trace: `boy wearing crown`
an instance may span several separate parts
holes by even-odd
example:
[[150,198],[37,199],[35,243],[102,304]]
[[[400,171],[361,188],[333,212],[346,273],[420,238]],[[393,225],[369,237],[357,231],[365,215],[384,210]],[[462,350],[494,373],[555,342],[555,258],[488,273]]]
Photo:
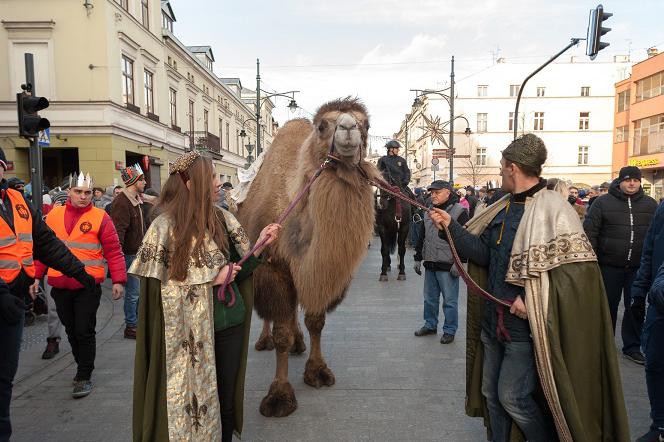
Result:
[[69,180],[68,198],[65,205],[56,207],[46,216],[46,223],[67,247],[85,266],[85,271],[96,281],[94,287],[84,287],[77,281],[39,262],[36,266],[36,279],[41,278],[46,273],[59,318],[64,326],[77,366],[72,397],[79,398],[87,396],[92,390],[91,376],[94,366],[96,343],[95,336],[96,316],[101,296],[101,284],[105,279],[106,273],[103,260],[107,261],[113,285],[112,294],[114,299],[121,299],[127,278],[123,254],[114,225],[109,215],[92,204],[93,182],[89,174],[85,175],[81,171],[79,175],[73,174]]
[[[144,236],[145,228],[141,206],[142,202],[142,194],[146,184],[143,172],[139,164],[121,170],[121,174],[125,187],[116,197],[113,202],[110,215],[115,226],[125,259],[126,269],[130,267],[135,258]],[[139,292],[139,284],[137,278],[129,275],[125,287],[124,302],[125,324],[124,337],[128,339],[136,339],[137,311]]]

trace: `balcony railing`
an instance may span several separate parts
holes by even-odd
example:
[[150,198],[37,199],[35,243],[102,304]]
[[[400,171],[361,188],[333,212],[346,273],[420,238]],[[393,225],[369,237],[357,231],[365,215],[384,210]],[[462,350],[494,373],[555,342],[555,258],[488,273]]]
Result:
[[185,132],[189,140],[189,144],[188,146],[190,150],[195,148],[200,149],[207,150],[214,153],[220,154],[220,138],[208,132],[202,131],[195,131],[193,132]]

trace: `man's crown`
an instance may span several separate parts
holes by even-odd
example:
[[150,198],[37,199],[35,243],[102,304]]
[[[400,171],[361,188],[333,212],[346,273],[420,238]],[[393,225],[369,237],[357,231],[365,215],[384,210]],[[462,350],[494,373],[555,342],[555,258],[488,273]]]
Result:
[[70,175],[69,180],[69,188],[80,187],[85,187],[91,189],[93,188],[93,181],[89,173],[84,175],[82,171],[77,175],[74,173]]
[[135,164],[134,166],[130,166],[125,168],[121,170],[121,176],[124,183],[128,186],[134,184],[140,177],[144,175],[142,169],[139,164]]

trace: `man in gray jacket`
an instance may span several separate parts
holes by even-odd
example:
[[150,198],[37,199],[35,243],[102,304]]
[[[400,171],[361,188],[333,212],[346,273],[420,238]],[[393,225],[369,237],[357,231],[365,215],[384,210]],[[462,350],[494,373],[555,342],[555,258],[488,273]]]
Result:
[[[425,325],[415,332],[415,336],[423,336],[437,333],[440,294],[443,298],[444,323],[441,344],[448,344],[453,342],[458,325],[458,294],[459,290],[458,271],[454,267],[451,251],[448,243],[439,237],[438,230],[433,224],[429,216],[425,214],[423,222],[418,225],[420,231],[418,242],[416,246],[414,271],[421,276],[422,261],[424,262],[425,276],[423,293],[424,301],[423,317]],[[431,202],[433,206],[447,211],[453,219],[463,225],[469,220],[469,215],[465,208],[459,203],[459,198],[449,183],[442,180],[436,180],[427,189],[431,195]]]

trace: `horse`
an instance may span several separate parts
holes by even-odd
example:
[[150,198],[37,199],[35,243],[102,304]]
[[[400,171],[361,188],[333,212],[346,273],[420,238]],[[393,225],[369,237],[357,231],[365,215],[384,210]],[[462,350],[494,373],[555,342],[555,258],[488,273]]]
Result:
[[383,282],[388,280],[387,272],[391,270],[391,256],[398,244],[398,255],[399,259],[397,280],[406,280],[404,257],[406,250],[406,244],[409,234],[411,219],[411,205],[402,201],[387,193],[381,190],[380,194],[376,193],[376,229],[381,241],[381,250],[382,260],[381,271],[379,281]]

